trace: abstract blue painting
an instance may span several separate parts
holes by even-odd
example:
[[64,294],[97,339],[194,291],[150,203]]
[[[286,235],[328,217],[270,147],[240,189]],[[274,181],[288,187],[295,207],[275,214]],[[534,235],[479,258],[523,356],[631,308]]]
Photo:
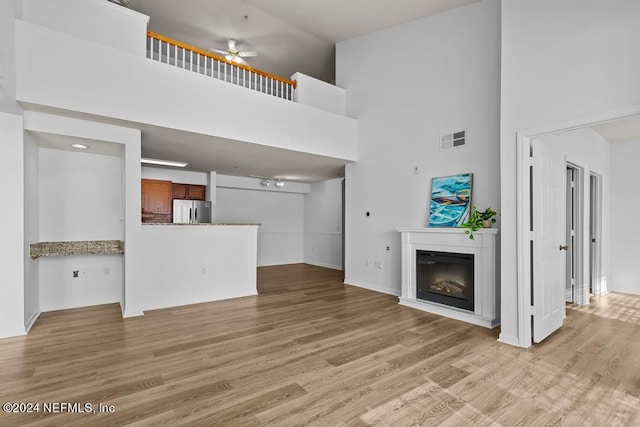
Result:
[[429,221],[429,227],[458,227],[467,221],[471,205],[472,173],[468,173],[444,177],[432,178],[432,186]]

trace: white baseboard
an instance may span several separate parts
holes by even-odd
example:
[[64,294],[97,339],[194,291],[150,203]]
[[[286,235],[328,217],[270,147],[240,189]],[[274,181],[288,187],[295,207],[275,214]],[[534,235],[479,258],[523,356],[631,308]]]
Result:
[[640,292],[636,289],[610,289],[599,295],[604,295],[610,293],[618,293],[636,295],[640,295]]
[[326,264],[317,262],[312,262],[307,261],[303,262],[310,265],[322,267],[336,270],[343,271],[343,270],[342,266],[339,266],[330,264]]
[[345,278],[344,284],[358,287],[382,293],[396,296],[400,296],[401,292],[400,290],[393,289],[391,288],[368,284],[363,282],[358,281]]
[[41,314],[41,311],[38,311],[34,313],[28,321],[25,326],[25,332],[27,335],[33,325]]
[[123,313],[123,318],[137,317],[145,315],[143,311],[131,310],[127,311],[126,309]]
[[502,333],[500,333],[498,340],[498,342],[518,347],[525,347],[520,345],[519,341],[517,336],[509,335]]

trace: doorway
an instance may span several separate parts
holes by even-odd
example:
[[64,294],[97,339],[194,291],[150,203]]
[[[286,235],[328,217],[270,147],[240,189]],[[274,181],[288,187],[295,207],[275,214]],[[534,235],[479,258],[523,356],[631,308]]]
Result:
[[602,281],[602,184],[602,176],[592,172],[589,180],[590,184],[589,223],[589,249],[590,253],[589,258],[590,262],[589,275],[589,294],[600,295],[606,293]]
[[588,302],[588,291],[585,287],[582,279],[583,273],[583,252],[584,244],[583,233],[584,203],[583,191],[584,185],[584,169],[572,163],[567,163],[566,172],[566,229],[565,246],[567,247],[566,256],[565,303],[584,304]]

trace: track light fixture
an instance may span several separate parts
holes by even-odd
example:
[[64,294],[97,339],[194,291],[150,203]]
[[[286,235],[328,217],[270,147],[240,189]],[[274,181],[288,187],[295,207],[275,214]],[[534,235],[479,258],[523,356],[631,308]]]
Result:
[[272,181],[276,182],[275,183],[275,187],[280,188],[284,188],[285,184],[285,183],[281,178],[262,176],[252,175],[248,175],[251,177],[261,179],[260,184],[265,187],[269,187]]

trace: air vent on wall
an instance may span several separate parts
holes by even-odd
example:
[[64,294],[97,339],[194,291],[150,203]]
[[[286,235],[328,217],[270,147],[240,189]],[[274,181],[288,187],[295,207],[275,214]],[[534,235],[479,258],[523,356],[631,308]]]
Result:
[[452,133],[446,134],[440,136],[440,151],[463,147],[467,145],[467,138],[466,130],[463,130]]

